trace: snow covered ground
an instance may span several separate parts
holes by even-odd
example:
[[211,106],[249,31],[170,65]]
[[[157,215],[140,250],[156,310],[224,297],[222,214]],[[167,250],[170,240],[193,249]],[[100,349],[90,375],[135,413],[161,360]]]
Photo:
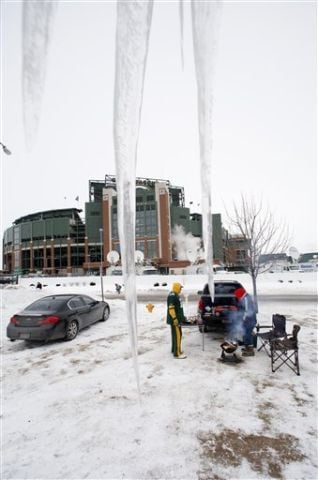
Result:
[[[5,337],[5,328],[11,316],[36,298],[55,292],[84,292],[100,299],[99,277],[65,278],[40,278],[46,286],[41,290],[34,289],[37,279],[24,278],[17,286],[8,286],[1,291],[2,373],[4,384],[2,391],[2,479],[180,479],[184,480],[259,479],[273,478],[310,480],[318,478],[317,441],[317,304],[314,296],[317,292],[317,276],[313,273],[284,273],[259,276],[260,310],[259,323],[270,323],[273,312],[287,315],[287,331],[297,322],[300,326],[300,377],[285,366],[271,374],[270,360],[262,350],[239,364],[219,363],[221,334],[211,333],[205,334],[205,349],[202,351],[202,337],[196,328],[183,328],[183,348],[188,358],[176,361],[170,354],[170,331],[165,322],[165,300],[156,301],[155,291],[168,292],[172,282],[181,279],[184,286],[186,316],[196,313],[196,302],[187,301],[187,295],[202,288],[206,276],[161,277],[137,277],[137,290],[148,294],[154,306],[152,313],[147,312],[146,301],[138,303],[139,366],[141,382],[141,398],[138,394],[131,355],[124,301],[115,295],[115,283],[121,283],[121,277],[104,277],[104,287],[111,309],[110,320],[83,330],[73,342],[60,341],[44,345],[27,344],[23,341],[11,342]],[[216,278],[233,278],[242,282],[251,293],[251,286],[247,275],[217,275]]]

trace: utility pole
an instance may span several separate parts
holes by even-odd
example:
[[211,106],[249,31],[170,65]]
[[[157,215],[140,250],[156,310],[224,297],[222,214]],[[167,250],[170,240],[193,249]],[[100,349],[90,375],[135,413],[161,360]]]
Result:
[[103,228],[101,228],[99,229],[100,235],[100,277],[101,287],[102,301],[104,301],[104,297],[103,280]]

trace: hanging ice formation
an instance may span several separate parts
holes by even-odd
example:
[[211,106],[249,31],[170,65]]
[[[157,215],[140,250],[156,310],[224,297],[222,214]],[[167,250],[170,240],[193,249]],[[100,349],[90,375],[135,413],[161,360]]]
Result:
[[[126,293],[126,312],[130,327],[131,344],[138,387],[139,390],[137,330],[136,306],[137,302],[135,282],[134,252],[135,248],[135,180],[137,148],[146,64],[153,5],[153,1],[134,1],[126,2],[119,0],[117,4],[116,69],[114,115],[114,139],[116,163],[119,216],[119,232]],[[203,219],[203,235],[206,265],[208,270],[208,279],[211,295],[214,296],[213,271],[212,222],[211,189],[212,124],[212,109],[213,95],[212,88],[215,42],[215,33],[220,2],[199,2],[192,0],[192,17],[194,50],[198,91],[198,102],[200,145],[201,182]],[[183,2],[180,0],[181,52],[183,61]]]
[[181,56],[181,60],[182,68],[184,68],[184,38],[183,40],[184,34],[184,4],[183,0],[179,0],[179,7],[180,27],[180,36]]
[[129,324],[131,347],[138,388],[140,392],[138,366],[137,317],[136,307],[137,303],[135,269],[135,248],[136,160],[145,71],[153,6],[153,0],[128,1],[117,1],[116,65],[114,103],[114,138],[118,200],[118,224],[122,264],[124,277],[126,304],[126,313]]
[[46,60],[50,37],[54,16],[57,6],[57,1],[46,1],[28,0],[23,3],[22,27],[23,33],[22,37],[23,65],[23,83],[22,87],[23,95],[23,112],[25,136],[27,146],[30,150],[34,143],[39,125],[42,99],[45,81],[46,65]]
[[212,137],[213,90],[213,78],[216,49],[216,32],[219,21],[220,7],[221,2],[215,1],[202,2],[196,0],[192,0],[192,21],[194,54],[197,84],[200,156],[201,197],[202,213],[203,239],[206,265],[208,274],[208,280],[209,288],[212,298],[214,295],[213,268],[212,218],[211,183]]

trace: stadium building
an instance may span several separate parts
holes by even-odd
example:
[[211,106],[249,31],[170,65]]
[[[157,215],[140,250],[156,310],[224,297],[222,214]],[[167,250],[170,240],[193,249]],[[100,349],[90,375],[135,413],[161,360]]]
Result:
[[[81,217],[82,209],[71,208],[38,212],[24,216],[14,221],[12,226],[5,230],[3,238],[3,260],[4,270],[9,273],[24,273],[41,272],[45,274],[80,274],[97,271],[101,268],[106,269],[109,265],[107,258],[108,253],[115,250],[120,254],[120,247],[117,222],[118,217],[116,183],[116,176],[106,175],[104,180],[89,180],[89,201],[85,203],[85,220]],[[190,213],[190,209],[185,206],[184,187],[170,185],[168,180],[136,178],[136,250],[143,252],[145,263],[155,265],[163,274],[188,266],[190,261],[177,259],[172,240],[174,226],[182,226],[185,234],[191,233],[195,237],[202,238],[202,216],[197,213]],[[220,214],[213,214],[213,244],[215,263],[223,263],[223,232]]]

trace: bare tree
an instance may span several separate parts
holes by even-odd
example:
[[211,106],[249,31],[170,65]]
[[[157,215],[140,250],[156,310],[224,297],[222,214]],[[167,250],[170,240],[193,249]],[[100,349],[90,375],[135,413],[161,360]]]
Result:
[[271,212],[268,207],[264,207],[262,201],[256,201],[254,198],[248,199],[242,194],[239,204],[233,202],[233,209],[232,213],[226,212],[230,228],[234,229],[235,233],[239,233],[248,246],[246,262],[247,268],[252,280],[254,301],[257,313],[258,311],[257,284],[256,283],[258,274],[270,269],[272,265],[267,264],[266,266],[261,265],[260,260],[262,254],[269,254],[282,253],[287,250],[289,242],[289,234],[286,224],[276,222],[274,216]]

